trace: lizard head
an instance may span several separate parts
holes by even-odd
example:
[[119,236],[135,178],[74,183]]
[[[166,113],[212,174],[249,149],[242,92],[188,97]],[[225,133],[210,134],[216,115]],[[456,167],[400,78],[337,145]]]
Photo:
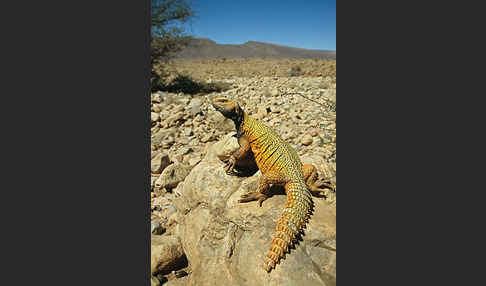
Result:
[[236,101],[233,101],[223,97],[218,97],[214,99],[213,98],[212,104],[215,109],[220,112],[226,117],[231,119],[236,122],[238,122],[242,120],[244,112]]

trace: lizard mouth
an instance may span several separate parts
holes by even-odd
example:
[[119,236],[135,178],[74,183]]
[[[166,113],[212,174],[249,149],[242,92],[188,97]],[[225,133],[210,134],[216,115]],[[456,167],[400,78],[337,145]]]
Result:
[[212,106],[218,111],[222,112],[226,109],[222,106],[221,106],[219,101],[213,101],[212,104]]
[[214,104],[212,104],[215,109],[220,112],[222,112],[223,108],[213,103]]
[[217,98],[212,101],[212,106],[218,111],[226,117],[228,118],[232,118],[234,114],[234,110],[233,106],[229,106],[230,104],[229,100],[225,98]]

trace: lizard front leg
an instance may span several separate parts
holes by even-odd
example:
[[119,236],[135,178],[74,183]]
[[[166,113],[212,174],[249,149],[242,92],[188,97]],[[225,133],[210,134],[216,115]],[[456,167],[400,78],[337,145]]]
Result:
[[236,169],[235,171],[235,166],[241,161],[243,161],[243,159],[247,158],[252,155],[250,154],[251,150],[249,142],[245,135],[243,135],[238,138],[238,142],[240,146],[238,150],[237,150],[226,160],[225,161],[225,170],[226,174],[235,176],[239,174],[239,173]]

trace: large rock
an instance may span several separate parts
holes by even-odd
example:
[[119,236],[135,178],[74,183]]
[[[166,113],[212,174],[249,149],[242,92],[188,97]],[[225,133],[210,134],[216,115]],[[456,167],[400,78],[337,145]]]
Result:
[[[223,154],[220,141],[209,148],[206,158],[194,168],[178,188],[180,195],[173,201],[178,210],[177,223],[174,234],[180,237],[182,246],[192,272],[187,278],[187,285],[336,285],[336,205],[329,204],[324,198],[314,198],[315,209],[302,240],[270,274],[263,269],[264,259],[270,246],[276,224],[281,215],[287,198],[283,193],[272,196],[259,207],[256,202],[242,203],[237,202],[241,195],[257,188],[260,173],[248,178],[239,178],[226,175],[223,169],[223,163],[217,158]],[[324,162],[323,158],[314,158],[310,161],[320,161]],[[226,142],[235,143],[230,137],[226,137]],[[322,164],[316,164],[319,172]]]
[[192,167],[179,163],[175,163],[166,167],[163,171],[159,177],[155,182],[155,187],[159,189],[163,188],[170,189],[175,188],[179,183],[183,181],[189,173]]
[[229,156],[239,148],[239,145],[237,139],[234,135],[236,135],[236,132],[230,132],[222,137],[220,140],[212,145],[208,144],[205,151],[206,153],[206,159],[215,160],[220,159],[218,160],[223,160],[229,158]]
[[165,236],[151,235],[151,275],[159,274],[166,274],[177,268],[181,267],[186,263],[186,259],[184,255],[183,249],[178,237],[174,236]]

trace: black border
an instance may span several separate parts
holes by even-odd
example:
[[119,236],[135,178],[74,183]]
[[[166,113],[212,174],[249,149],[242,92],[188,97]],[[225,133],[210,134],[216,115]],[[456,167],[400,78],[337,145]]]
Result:
[[484,140],[478,139],[485,121],[480,119],[485,105],[476,102],[483,90],[484,44],[480,44],[484,21],[480,7],[472,7],[471,3],[408,1],[404,2],[382,1],[339,1],[337,22],[338,48],[338,103],[339,202],[337,219],[339,248],[338,283],[344,285],[368,283],[375,285],[470,285],[483,280],[480,261],[476,262],[469,257],[483,257],[484,235],[477,233],[483,217],[478,212],[484,208],[484,201],[476,197],[484,187],[480,180],[481,165],[471,164],[484,158]]
[[150,101],[149,86],[150,64],[150,1],[109,1],[41,2],[2,3],[11,6],[2,8],[3,19],[2,60],[2,113],[4,152],[1,159],[7,168],[2,176],[4,196],[2,200],[2,217],[6,222],[2,231],[6,250],[1,253],[6,266],[2,272],[2,278],[11,280],[3,285],[31,284],[62,285],[150,285],[150,173]]

